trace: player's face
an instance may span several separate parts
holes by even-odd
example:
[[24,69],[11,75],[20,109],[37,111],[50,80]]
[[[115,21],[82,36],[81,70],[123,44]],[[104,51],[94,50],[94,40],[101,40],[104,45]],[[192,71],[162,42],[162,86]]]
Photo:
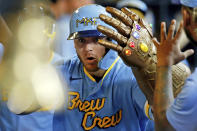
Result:
[[189,39],[196,43],[197,41],[197,8],[193,8],[183,7],[182,12],[183,13],[184,27],[186,33]]
[[102,38],[100,37],[85,37],[83,38],[79,38],[74,40],[76,51],[79,58],[85,67],[87,71],[92,72],[98,71],[99,70],[98,65],[99,60],[105,55],[105,47],[101,45],[98,43],[98,39]]

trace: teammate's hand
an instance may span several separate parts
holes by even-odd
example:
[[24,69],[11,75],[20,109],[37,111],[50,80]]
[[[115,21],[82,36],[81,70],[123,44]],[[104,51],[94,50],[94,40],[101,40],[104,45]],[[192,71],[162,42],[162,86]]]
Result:
[[118,45],[108,41],[104,40],[99,40],[99,43],[108,48],[110,48],[116,50],[125,63],[126,64],[132,67],[145,67],[150,64],[155,63],[156,63],[156,54],[154,45],[152,41],[153,36],[152,35],[152,30],[150,26],[143,21],[143,19],[139,18],[137,15],[126,8],[122,8],[121,11],[117,9],[110,7],[106,7],[106,10],[110,13],[111,13],[113,17],[105,16],[107,15],[102,14],[98,17],[106,23],[114,27],[118,32],[115,31],[106,27],[99,25],[98,25],[97,29],[101,32],[109,37],[110,37],[118,42]]
[[194,53],[195,52],[192,49],[184,51],[186,52],[181,52],[179,42],[180,36],[182,32],[183,28],[183,22],[181,22],[181,23],[178,30],[176,34],[174,35],[175,30],[176,20],[172,20],[171,23],[171,24],[168,30],[168,34],[166,36],[166,27],[165,22],[162,22],[161,25],[160,40],[161,40],[160,44],[156,39],[153,39],[153,41],[155,45],[157,48],[157,62],[158,60],[157,66],[170,66],[175,64],[183,60]]

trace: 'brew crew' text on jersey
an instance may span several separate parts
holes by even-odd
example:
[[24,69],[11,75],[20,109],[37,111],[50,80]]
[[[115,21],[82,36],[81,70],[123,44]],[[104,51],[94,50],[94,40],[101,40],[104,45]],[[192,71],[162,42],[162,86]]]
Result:
[[67,130],[71,131],[92,130],[102,130],[133,131],[145,131],[148,126],[147,123],[151,124],[147,116],[150,112],[148,104],[146,104],[146,99],[144,95],[141,91],[138,86],[135,78],[130,67],[127,67],[117,55],[117,58],[104,75],[102,79],[98,82],[87,72],[83,65],[77,57],[65,62],[64,64],[58,66],[67,82],[69,89],[67,101],[67,106],[63,112],[59,112],[55,113],[53,123],[53,127],[54,131],[63,131]]

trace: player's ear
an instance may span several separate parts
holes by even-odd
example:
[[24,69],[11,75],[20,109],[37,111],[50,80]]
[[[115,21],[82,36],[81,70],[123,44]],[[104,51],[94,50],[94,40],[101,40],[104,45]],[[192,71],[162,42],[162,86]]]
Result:
[[183,19],[184,23],[184,27],[188,26],[190,23],[190,15],[187,9],[186,8],[188,7],[182,6],[181,12],[182,12]]

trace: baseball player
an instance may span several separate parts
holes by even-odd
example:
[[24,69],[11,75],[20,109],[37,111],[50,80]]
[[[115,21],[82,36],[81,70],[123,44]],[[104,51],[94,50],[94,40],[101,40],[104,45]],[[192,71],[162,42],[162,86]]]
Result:
[[[67,130],[71,131],[90,130],[128,130],[145,131],[149,120],[148,117],[152,114],[145,97],[139,88],[135,78],[130,68],[124,64],[115,51],[106,48],[98,43],[98,39],[108,39],[102,33],[98,32],[97,27],[98,24],[106,25],[98,18],[100,13],[108,14],[105,10],[105,8],[99,5],[92,4],[84,6],[76,10],[71,17],[70,28],[70,35],[68,39],[73,39],[78,56],[57,66],[59,70],[63,73],[64,78],[69,86],[67,102],[67,107],[61,111],[55,112],[53,119],[53,131],[63,131]],[[24,111],[20,110],[19,114],[29,113],[28,111]]]
[[[148,103],[152,104],[152,88],[151,81],[154,82],[153,78],[155,69],[155,59],[149,59],[150,56],[156,56],[154,48],[150,48],[153,44],[147,46],[146,43],[141,42],[138,46],[133,42],[129,42],[129,48],[124,45],[125,49],[124,51],[120,45],[108,46],[110,42],[108,38],[97,30],[97,25],[103,25],[106,27],[100,26],[98,29],[118,41],[119,44],[123,44],[127,41],[126,37],[121,36],[117,34],[115,38],[113,35],[115,32],[111,30],[109,26],[103,22],[98,18],[101,13],[103,13],[104,17],[100,16],[102,20],[118,22],[113,19],[109,19],[105,16],[109,15],[102,6],[92,4],[92,5],[83,6],[75,11],[71,17],[70,28],[70,35],[68,39],[73,39],[78,57],[71,59],[73,60],[65,61],[63,64],[57,65],[59,70],[63,73],[64,78],[67,82],[69,86],[69,89],[67,101],[67,108],[60,112],[55,112],[53,120],[53,129],[58,131],[65,130],[141,130],[147,130],[147,124],[149,121],[148,117],[152,118],[151,108]],[[142,26],[132,26],[137,30],[143,30],[150,35],[144,34],[149,40],[151,35],[149,28],[139,19],[135,16],[133,21],[130,17],[125,17],[128,21],[124,19],[127,24],[134,23],[138,20]],[[185,77],[189,74],[180,66],[175,66],[174,68],[179,70],[184,74],[184,78],[175,77],[179,79],[175,86],[175,95]],[[128,49],[136,47],[142,56],[149,56],[145,59],[151,60],[146,63],[143,60],[141,56],[127,57],[128,56],[132,56],[131,53],[136,53]],[[124,55],[120,55],[122,59],[120,59],[116,52],[101,45],[98,43],[106,43],[104,45],[119,51],[123,51]],[[124,33],[128,33],[130,28],[124,28],[125,27],[120,21],[117,26],[121,25],[122,28],[116,29]],[[142,86],[145,82],[150,88],[149,92],[145,92]],[[134,31],[132,40],[139,39],[139,34]],[[149,64],[144,70],[138,70],[137,66],[141,66]],[[110,10],[117,11],[112,8],[107,8],[108,12]],[[142,76],[136,75],[136,71],[142,74]],[[133,71],[137,78],[138,84],[132,72]],[[24,110],[19,113],[29,113]],[[131,71],[130,65],[134,65]],[[124,15],[124,12],[118,14]],[[147,93],[144,95],[141,91]],[[146,53],[150,50],[150,54]],[[127,29],[128,32],[123,32]],[[144,71],[153,71],[151,72],[146,72]],[[146,76],[149,75],[149,77],[141,77]],[[144,83],[141,79],[145,80]],[[147,73],[143,75],[143,72]],[[127,67],[124,62],[128,65]],[[139,88],[138,83],[141,87]]]
[[[159,64],[167,64],[163,63],[169,59],[167,55],[168,49],[164,47],[162,42],[160,50],[167,50],[163,54],[162,58],[166,60],[160,60],[160,55],[162,54],[157,54],[156,58],[156,49],[153,43],[152,38],[156,42],[153,38],[151,27],[142,19],[134,13],[130,11],[130,10],[126,8],[122,8],[121,11],[111,7],[107,7],[106,10],[111,13],[113,17],[108,16],[104,14],[102,14],[99,16],[101,20],[110,25],[111,25],[117,29],[117,31],[111,29],[107,27],[100,25],[97,27],[99,31],[103,33],[112,38],[118,42],[118,44],[115,44],[106,40],[99,40],[99,43],[118,52],[119,55],[127,65],[131,67],[134,74],[141,89],[145,95],[149,103],[149,104],[153,105],[153,94],[155,90],[158,96],[164,96],[163,99],[156,97],[154,104],[158,107],[155,109],[158,111],[153,113],[160,117],[163,121],[163,111],[166,104],[170,100],[165,101],[166,97],[164,97],[168,93],[161,93],[163,90],[154,89],[155,85],[155,81],[157,68]],[[172,74],[172,79],[169,83],[173,85],[173,90],[171,87],[171,94],[167,95],[174,95],[176,98],[184,84],[184,80],[189,76],[189,71],[187,67],[183,64],[179,63],[180,64],[172,65],[190,56],[193,52],[192,50],[188,50],[184,52],[181,52],[179,47],[177,47],[175,52],[173,56],[175,56],[175,62],[171,63],[171,67],[169,65],[168,67],[172,68],[172,71],[168,73]],[[172,42],[177,42],[179,36],[181,31],[181,26],[175,38],[176,39],[172,39],[172,33],[173,35],[172,29],[173,21],[167,38],[171,38],[167,43]],[[166,123],[162,125],[160,123],[156,123],[156,126],[160,126],[159,130],[170,129],[172,128],[164,127]],[[156,86],[160,84],[164,86],[166,81],[161,80],[165,76],[160,76],[160,82],[156,83]],[[154,119],[158,122],[158,116]],[[165,45],[170,49],[169,45]],[[163,36],[161,40],[164,40]]]
[[[149,102],[152,106],[153,98],[153,92],[147,90],[142,87],[152,87],[152,83],[154,82],[155,65],[155,51],[153,47],[154,45],[150,40],[151,32],[150,28],[136,15],[129,18],[127,14],[132,13],[128,10],[125,10],[125,14],[113,8],[108,7],[106,10],[119,19],[123,14],[125,19],[123,19],[125,23],[130,24],[129,22],[134,23],[133,28],[134,32],[130,33],[132,34],[129,43],[126,37],[116,34],[111,25],[124,35],[128,35],[129,29],[130,28],[119,21],[107,16],[110,14],[106,12],[104,8],[98,5],[88,5],[80,8],[73,13],[70,24],[70,35],[68,39],[73,39],[78,57],[66,62],[62,65],[60,67],[70,88],[69,93],[67,109],[62,113],[58,113],[54,115],[54,130],[64,130],[68,129],[73,130],[95,130],[99,129],[112,130],[147,130],[149,120],[146,117],[152,118],[151,108],[148,104]],[[177,65],[173,67],[174,71],[173,75],[176,79],[173,84],[175,85],[174,91],[176,96],[178,94],[188,73],[186,66]],[[108,44],[111,43],[109,39],[99,32],[102,32],[108,36],[116,40],[119,44]],[[137,30],[142,34],[142,39],[147,36],[146,43],[142,40],[137,32]],[[121,58],[120,59],[115,52],[108,48],[108,47],[118,51]],[[183,77],[178,77],[175,72],[183,73]],[[108,25],[99,20],[103,20],[110,25]],[[96,28],[95,24],[102,25]],[[140,39],[138,46],[136,41]],[[129,46],[124,45],[127,41]],[[144,67],[144,69],[138,68],[139,66]],[[92,12],[87,13],[90,9]],[[131,51],[132,48],[137,50]],[[147,60],[145,64],[144,58]],[[72,119],[75,123],[71,123]],[[134,53],[139,53],[133,56]],[[103,47],[102,45],[106,46],[107,48]],[[100,19],[97,18],[99,15]],[[124,62],[128,65],[127,67]]]
[[[156,84],[156,89],[155,96],[154,107],[156,126],[156,130],[161,131],[174,131],[172,130],[183,131],[187,130],[190,131],[197,131],[197,107],[196,103],[197,97],[197,91],[196,87],[197,81],[196,77],[197,73],[196,67],[192,74],[188,77],[182,90],[175,100],[172,94],[172,90],[171,76],[170,74],[171,70],[170,66],[180,57],[185,58],[186,56],[181,53],[177,48],[179,43],[179,39],[181,30],[180,30],[174,35],[176,21],[172,21],[168,31],[168,35],[166,38],[165,23],[161,23],[161,41],[159,46],[159,43],[155,41],[155,45],[157,46],[158,58],[157,70],[158,72]],[[196,29],[197,25],[196,18],[197,0],[181,0],[182,8],[183,20],[184,24],[181,22],[181,28],[185,27],[184,28],[189,39],[196,45],[197,39]],[[192,53],[192,49],[188,52]],[[162,102],[164,104],[158,104]]]
[[130,68],[125,65],[115,52],[106,48],[98,43],[98,39],[107,39],[104,35],[97,31],[97,24],[104,24],[98,17],[101,12],[106,14],[105,8],[99,5],[92,4],[92,5],[83,6],[75,11],[71,17],[70,28],[70,35],[68,39],[74,40],[75,47],[78,57],[66,62],[60,66],[69,86],[67,109],[60,113],[56,113],[54,116],[54,130],[103,130],[139,130],[143,131],[146,130],[148,119],[146,115],[149,115],[150,111],[145,97],[139,88]]

